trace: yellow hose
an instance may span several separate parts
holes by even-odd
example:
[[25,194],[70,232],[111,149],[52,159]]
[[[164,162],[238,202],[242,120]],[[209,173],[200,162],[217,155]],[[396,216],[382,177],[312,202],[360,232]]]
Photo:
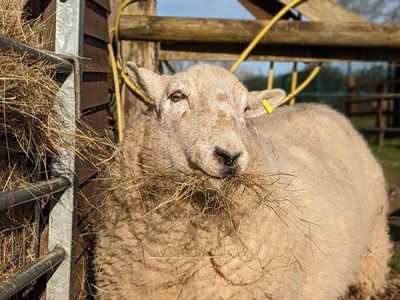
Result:
[[322,63],[318,63],[318,65],[314,67],[314,68],[309,75],[297,88],[284,98],[284,99],[281,104],[281,105],[287,102],[288,101],[303,90],[316,76],[320,70],[321,68]]
[[123,132],[122,113],[122,109],[121,96],[119,82],[117,64],[116,66],[116,61],[113,48],[111,44],[108,44],[107,46],[110,58],[112,74],[115,93],[117,112],[117,122],[118,138],[119,142],[122,142],[123,138]]
[[[291,92],[292,94],[295,90],[297,85],[298,78],[297,63],[298,62],[294,62],[293,67],[292,75],[291,80]],[[296,100],[295,97],[292,97],[290,100],[290,105],[294,105]]]
[[117,65],[118,67],[121,71],[121,76],[125,84],[138,96],[145,102],[150,105],[155,105],[155,103],[153,99],[151,99],[143,94],[129,78],[126,74],[122,69],[122,66],[120,65],[120,61],[117,61]]
[[268,74],[267,89],[269,90],[273,88],[274,72],[274,62],[272,61],[271,60]]
[[[234,64],[230,69],[230,72],[235,72],[240,63],[247,58],[250,53],[261,39],[262,39],[274,24],[289,10],[305,0],[293,0],[278,12],[268,23],[256,36],[252,41],[241,54]],[[281,105],[285,103],[291,99],[303,90],[315,77],[321,69],[321,63],[319,63],[312,71],[302,84],[296,88],[293,87],[290,94],[286,96]],[[272,88],[273,80],[273,66],[272,69],[270,68],[268,81],[267,86],[268,90]],[[295,77],[295,81],[297,85],[297,72]],[[292,79],[292,85],[295,83]]]
[[240,63],[247,58],[250,53],[259,42],[275,23],[280,20],[283,15],[292,8],[297,5],[301,2],[305,1],[303,0],[294,0],[288,4],[277,13],[268,23],[256,36],[252,41],[241,54],[240,56],[234,64],[230,69],[230,72],[235,72]]
[[[154,105],[154,101],[141,93],[139,89],[134,85],[126,74],[125,70],[123,69],[121,61],[115,53],[112,45],[108,44],[107,46],[109,54],[112,72],[112,76],[114,84],[116,104],[117,110],[117,122],[118,138],[120,143],[123,139],[123,133],[124,129],[122,113],[122,101],[121,92],[119,84],[120,75],[121,75],[122,81],[132,90],[144,101],[148,104]],[[110,40],[115,42],[117,46],[117,51],[121,50],[118,46],[120,41],[119,34],[119,29],[121,16],[124,9],[129,5],[135,2],[142,1],[140,0],[124,0],[117,12],[114,27],[110,29],[109,33],[110,35]]]

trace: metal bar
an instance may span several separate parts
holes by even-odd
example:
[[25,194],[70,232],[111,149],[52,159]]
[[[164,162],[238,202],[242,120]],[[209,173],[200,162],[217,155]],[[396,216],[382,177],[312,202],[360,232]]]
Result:
[[21,53],[28,53],[32,58],[47,61],[52,64],[56,65],[56,70],[61,73],[71,73],[73,69],[72,64],[67,60],[63,58],[57,56],[37,49],[17,41],[11,38],[1,35],[0,36],[0,49],[4,51],[8,51],[12,50]]
[[56,247],[46,255],[36,260],[31,264],[23,271],[11,279],[0,284],[0,299],[7,299],[14,295],[33,281],[37,279],[44,274],[55,269],[60,263],[64,260],[66,253],[64,249],[60,247]]
[[[47,284],[46,295],[46,299],[70,300],[73,296],[75,290],[74,285],[76,283],[74,269],[75,243],[74,243],[77,215],[76,205],[78,184],[76,167],[77,162],[76,155],[72,150],[61,146],[58,150],[59,155],[57,159],[52,161],[51,169],[53,173],[68,178],[71,184],[50,212],[49,221],[48,247],[50,249],[57,245],[61,245],[66,252],[66,256],[63,262],[49,280]],[[84,21],[84,15],[85,1],[77,0],[70,0],[66,1],[56,1],[55,23],[55,52],[73,56],[74,57],[82,57],[83,53]],[[62,101],[63,107],[67,112],[68,116],[76,116],[77,119],[80,114],[80,95],[81,71],[79,59],[74,59],[74,71],[69,74],[60,89],[58,96]],[[67,116],[63,122],[65,126],[64,130],[70,133],[65,135],[66,144],[73,143],[76,130],[76,123],[72,121]]]
[[0,211],[6,209],[22,204],[29,202],[34,201],[43,197],[49,194],[52,194],[64,191],[68,188],[69,182],[66,178],[60,177],[40,182],[27,188],[20,188],[9,191],[1,192],[0,195]]

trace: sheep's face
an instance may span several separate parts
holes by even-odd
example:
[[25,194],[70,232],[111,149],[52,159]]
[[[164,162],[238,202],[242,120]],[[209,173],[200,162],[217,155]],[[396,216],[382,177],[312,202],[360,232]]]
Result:
[[[218,178],[230,176],[246,171],[249,161],[249,154],[246,139],[246,125],[245,118],[248,113],[257,111],[249,96],[255,94],[249,93],[236,77],[222,68],[208,65],[196,65],[181,73],[171,76],[160,76],[128,62],[128,72],[132,79],[143,91],[147,95],[155,101],[160,131],[160,144],[164,158],[168,166],[181,171],[187,172],[200,170],[209,175]],[[280,99],[284,96],[284,92],[279,92]]]

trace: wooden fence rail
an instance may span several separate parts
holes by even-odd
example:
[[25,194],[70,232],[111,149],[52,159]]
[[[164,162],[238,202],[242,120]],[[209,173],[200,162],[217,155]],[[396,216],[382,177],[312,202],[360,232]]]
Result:
[[[354,120],[356,117],[368,120],[374,119],[374,127],[363,125],[364,121],[360,124],[355,124],[360,131],[368,133],[375,134],[376,138],[376,144],[380,146],[384,145],[385,134],[390,133],[393,135],[400,136],[400,124],[394,120],[400,118],[400,94],[396,93],[387,93],[391,86],[400,84],[400,80],[391,80],[378,84],[364,83],[349,88],[350,96],[346,101],[346,114],[349,118]],[[377,97],[370,97],[367,92],[362,94],[358,92],[358,89],[371,87],[375,86]]]
[[[390,24],[378,24],[363,22],[318,22],[280,21],[272,27],[268,34],[253,51],[251,59],[264,58],[268,56],[279,57],[283,60],[291,60],[300,58],[304,60],[369,60],[373,61],[382,60],[400,60],[400,25]],[[160,41],[159,60],[202,59],[235,60],[234,55],[241,53],[246,46],[254,37],[268,22],[263,20],[235,20],[165,17],[129,15],[123,15],[121,21],[119,34],[123,40]]]

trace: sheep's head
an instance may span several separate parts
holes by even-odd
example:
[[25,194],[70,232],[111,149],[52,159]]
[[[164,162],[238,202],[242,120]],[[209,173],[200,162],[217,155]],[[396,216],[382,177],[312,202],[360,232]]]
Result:
[[249,161],[249,155],[246,137],[246,118],[253,117],[266,113],[265,109],[262,105],[262,99],[266,98],[272,107],[278,106],[285,96],[284,91],[275,89],[256,92],[248,92],[235,76],[222,68],[209,65],[195,65],[183,72],[170,76],[164,75],[160,76],[129,61],[126,66],[130,78],[144,94],[155,101],[156,110],[160,133],[160,147],[168,166],[183,172],[200,170],[209,175],[218,178],[230,176],[246,171]]

